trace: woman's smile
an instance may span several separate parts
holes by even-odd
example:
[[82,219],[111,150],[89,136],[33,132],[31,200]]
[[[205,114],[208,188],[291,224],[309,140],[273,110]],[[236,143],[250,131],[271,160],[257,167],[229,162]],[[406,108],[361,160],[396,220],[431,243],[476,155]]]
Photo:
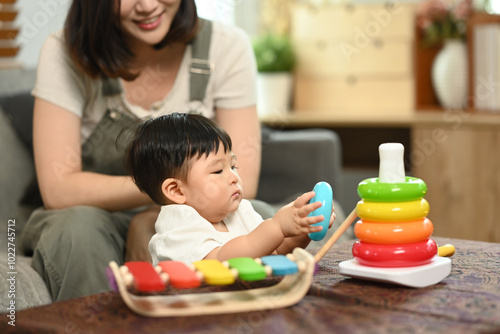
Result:
[[134,21],[140,29],[145,30],[152,30],[156,28],[160,25],[163,18],[163,16],[164,12],[161,13],[153,17],[143,20],[138,20]]
[[143,49],[144,45],[154,45],[160,43],[168,33],[171,25],[180,7],[181,0],[151,0],[147,1],[141,0],[121,0],[120,14],[121,22],[121,27],[125,35],[127,35],[127,41],[132,51],[137,54],[138,50]]

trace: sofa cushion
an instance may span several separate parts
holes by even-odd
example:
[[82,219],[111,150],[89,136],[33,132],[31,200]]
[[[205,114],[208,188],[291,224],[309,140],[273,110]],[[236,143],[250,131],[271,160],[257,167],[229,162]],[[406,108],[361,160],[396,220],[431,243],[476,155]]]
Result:
[[[52,302],[47,288],[44,282],[40,276],[31,266],[32,258],[21,256],[17,256],[15,262],[15,274],[9,274],[13,271],[8,267],[7,257],[3,256],[0,260],[0,277],[4,283],[0,284],[0,297],[1,295],[0,313],[8,312],[11,300],[15,300],[15,307],[16,311],[32,307],[48,304]],[[14,293],[14,295],[9,296],[9,293]],[[15,285],[10,284],[11,280]]]
[[[25,215],[21,215],[24,211],[20,204],[26,189],[35,177],[34,165],[32,155],[21,140],[12,127],[6,114],[0,109],[0,152],[2,152],[2,159],[0,159],[0,183],[2,187],[0,194],[0,216],[5,219],[18,218],[16,227],[21,228],[25,221]],[[1,233],[5,224],[0,224],[0,231]]]
[[327,129],[306,129],[283,131],[263,127],[262,132],[262,165],[257,198],[269,203],[283,203],[283,199],[312,190],[315,184],[320,181],[324,181],[330,183],[334,189],[334,195],[336,199],[335,189],[339,189],[341,178],[342,151],[339,137],[335,132]]
[[34,99],[32,95],[28,92],[23,92],[10,96],[6,96],[0,97],[0,106],[8,117],[11,125],[15,130],[23,144],[32,152],[32,131]]

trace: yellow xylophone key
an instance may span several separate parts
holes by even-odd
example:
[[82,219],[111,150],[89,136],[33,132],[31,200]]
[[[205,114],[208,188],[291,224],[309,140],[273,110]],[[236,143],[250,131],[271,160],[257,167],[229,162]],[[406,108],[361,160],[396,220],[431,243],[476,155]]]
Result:
[[204,280],[207,284],[214,285],[227,285],[235,283],[235,277],[234,273],[220,262],[216,260],[212,259],[207,259],[205,260],[197,261],[193,263],[196,269],[201,272],[204,276]]

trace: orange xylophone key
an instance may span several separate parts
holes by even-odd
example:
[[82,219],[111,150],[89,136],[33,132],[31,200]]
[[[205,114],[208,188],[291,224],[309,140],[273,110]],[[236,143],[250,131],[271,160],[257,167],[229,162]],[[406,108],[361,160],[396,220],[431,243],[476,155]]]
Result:
[[192,288],[196,288],[200,286],[201,282],[198,276],[190,267],[183,263],[178,261],[163,261],[158,264],[163,271],[169,275],[169,280],[171,285],[176,288],[183,289]]

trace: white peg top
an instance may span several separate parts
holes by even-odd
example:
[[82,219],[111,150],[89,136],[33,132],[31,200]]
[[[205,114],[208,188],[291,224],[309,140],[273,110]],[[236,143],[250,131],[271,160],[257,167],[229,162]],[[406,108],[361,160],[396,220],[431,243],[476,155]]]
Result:
[[379,182],[384,183],[404,183],[406,179],[405,179],[404,156],[404,146],[400,143],[384,143],[379,146],[379,155],[380,159],[379,174]]

